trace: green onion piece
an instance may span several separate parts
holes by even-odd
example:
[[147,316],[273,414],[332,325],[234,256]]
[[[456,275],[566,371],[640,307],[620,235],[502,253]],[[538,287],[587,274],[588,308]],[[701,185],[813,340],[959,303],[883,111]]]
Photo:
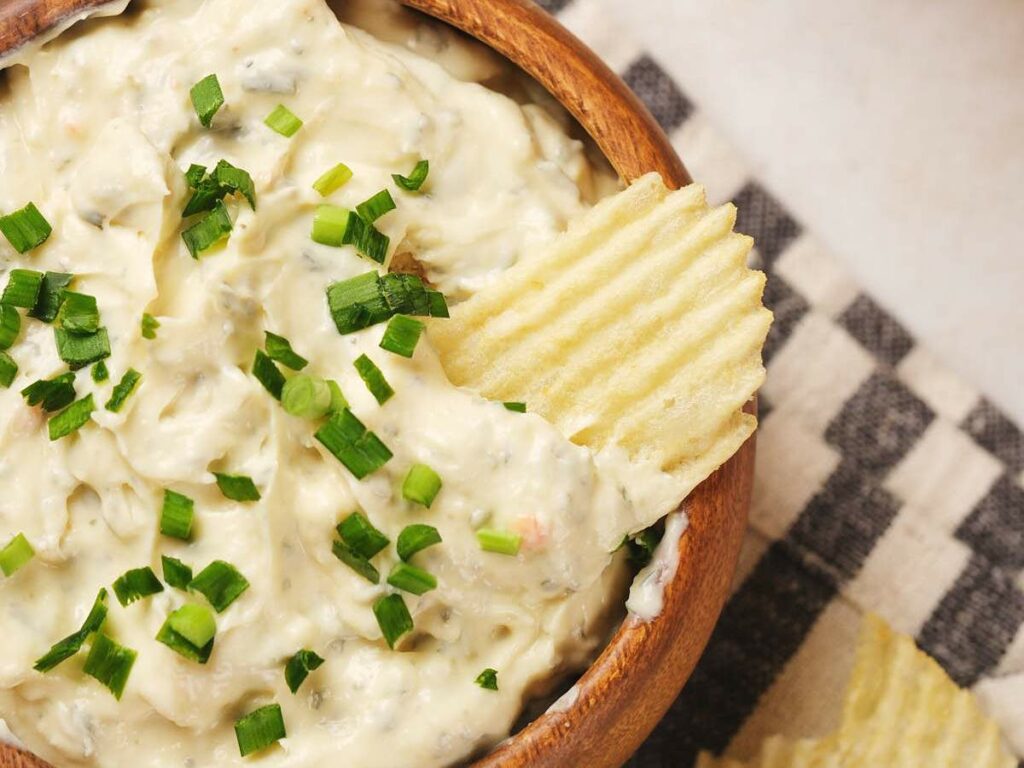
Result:
[[0,387],[9,388],[13,382],[18,372],[18,364],[6,352],[0,351]]
[[332,415],[330,419],[318,429],[315,435],[316,439],[345,466],[358,480],[382,467],[394,455],[373,432],[368,430],[350,410],[344,409]]
[[278,704],[272,704],[260,708],[239,719],[235,724],[235,731],[240,753],[242,757],[261,751],[287,736],[281,708]]
[[386,350],[407,358],[412,358],[416,346],[425,327],[423,322],[404,315],[395,315],[388,323],[379,346]]
[[233,475],[214,472],[218,487],[226,498],[236,501],[243,502],[259,501],[261,496],[259,491],[251,477],[240,475]]
[[331,399],[328,414],[331,415],[345,409],[349,408],[349,404],[337,382],[331,380],[327,380],[327,385],[330,391]]
[[427,295],[429,308],[428,311],[429,316],[439,318],[446,318],[450,317],[448,307],[445,298],[441,292],[434,290],[428,290]]
[[644,530],[632,537],[627,537],[626,542],[629,562],[637,569],[642,568],[649,564],[653,557],[655,550],[660,542],[663,535],[663,530],[652,527]]
[[256,350],[252,373],[270,394],[280,401],[286,381],[284,376],[271,359],[261,350]]
[[475,680],[475,683],[483,689],[498,691],[497,672],[494,668],[487,668],[480,673]]
[[285,338],[266,330],[265,335],[265,346],[267,355],[272,359],[295,371],[300,371],[308,365],[308,360],[294,352],[290,342]]
[[48,672],[64,661],[73,656],[79,651],[89,635],[99,630],[107,616],[107,590],[101,588],[88,615],[79,630],[56,643],[46,654],[34,663],[34,669],[41,672]]
[[341,247],[345,242],[345,238],[352,212],[339,206],[323,204],[318,206],[314,215],[311,234],[312,240],[321,244],[334,247]]
[[279,104],[264,120],[265,125],[284,137],[291,137],[303,126],[303,121],[283,105]]
[[301,418],[312,419],[318,419],[328,414],[332,409],[333,394],[329,383],[325,380],[304,374],[299,374],[288,380],[284,386],[281,400],[284,410],[291,415]]
[[182,590],[186,590],[193,577],[193,572],[191,567],[179,560],[170,556],[162,555],[161,557],[163,576],[164,581],[171,587]]
[[327,197],[348,182],[352,178],[353,173],[349,167],[342,163],[340,163],[335,166],[320,176],[312,185],[314,189],[323,197]]
[[71,291],[65,291],[63,304],[58,314],[57,321],[65,331],[81,335],[90,335],[98,331],[100,324],[100,318],[96,299],[92,296]]
[[388,319],[393,314],[387,304],[381,291],[380,278],[376,271],[371,270],[359,276],[331,284],[327,290],[328,306],[339,332],[343,335],[357,331]]
[[189,497],[165,488],[159,526],[160,532],[164,535],[186,541],[190,539],[194,517],[194,501]]
[[310,673],[318,668],[326,661],[312,650],[302,649],[292,656],[288,661],[285,668],[285,676],[286,684],[294,695]]
[[373,564],[366,558],[355,552],[346,544],[342,541],[337,540],[333,542],[332,549],[333,554],[342,562],[368,581],[374,584],[378,584],[380,580],[380,576],[379,572]]
[[221,560],[216,560],[197,574],[189,585],[189,589],[203,594],[218,613],[222,613],[228,607],[243,593],[248,589],[249,583],[241,573],[232,565]]
[[480,547],[485,551],[512,556],[517,555],[520,549],[522,539],[520,535],[505,531],[484,528],[477,530],[476,534]]
[[390,540],[379,530],[360,512],[356,511],[347,516],[337,527],[337,532],[348,547],[361,556],[368,559],[377,554],[389,544]]
[[112,585],[114,593],[121,605],[125,607],[141,599],[164,591],[163,586],[150,567],[141,568],[129,570],[117,579]]
[[51,418],[48,423],[49,439],[55,441],[74,433],[88,422],[95,407],[93,395],[89,395],[73,403],[56,415]]
[[354,366],[370,392],[379,404],[383,404],[394,395],[394,391],[385,379],[383,374],[370,358],[363,354],[354,361]]
[[414,627],[412,618],[402,596],[397,594],[391,594],[378,599],[372,608],[385,640],[390,648],[394,649],[395,645],[402,636],[412,631]]
[[218,163],[214,170],[212,177],[226,193],[241,193],[248,202],[254,212],[257,206],[257,198],[253,180],[249,172],[239,168],[222,159]]
[[55,341],[60,358],[73,370],[77,370],[110,356],[111,348],[106,328],[99,328],[95,333],[84,335],[69,332],[62,328],[54,327]]
[[357,213],[350,212],[347,221],[343,238],[343,244],[354,246],[358,252],[378,263],[383,264],[386,258],[390,243],[390,239]]
[[357,205],[356,210],[359,215],[366,221],[371,223],[397,207],[389,191],[385,188],[365,201]]
[[388,584],[398,589],[417,595],[421,595],[437,587],[437,579],[431,574],[424,570],[401,561],[393,567],[387,579]]
[[109,378],[109,371],[104,361],[101,360],[94,364],[91,371],[91,377],[95,383],[105,383]]
[[232,230],[232,223],[226,207],[219,200],[209,213],[182,232],[182,237],[190,254],[194,259],[198,259],[202,254],[227,239]]
[[48,412],[59,411],[74,401],[75,397],[74,383],[75,375],[69,372],[48,380],[40,380],[32,383],[20,391],[29,406],[42,405],[43,410]]
[[93,677],[109,689],[116,699],[120,700],[125,686],[137,656],[137,652],[129,648],[119,645],[104,634],[99,632],[94,638],[83,668],[84,672]]
[[135,390],[142,376],[139,372],[133,369],[129,369],[123,376],[118,384],[113,388],[111,396],[105,405],[105,409],[111,412],[117,413],[121,411],[124,405],[127,400]]
[[32,309],[36,306],[41,290],[44,274],[38,271],[23,269],[12,269],[9,274],[9,279],[0,299],[0,304],[28,309]]
[[212,210],[231,190],[226,189],[213,178],[208,176],[200,180],[182,211],[182,218],[188,218],[199,213]]
[[0,217],[0,230],[9,242],[19,253],[23,254],[45,242],[52,232],[52,227],[31,201],[23,208],[4,216]]
[[214,116],[225,102],[223,93],[216,74],[212,74],[205,77],[190,88],[190,98],[201,124],[205,127],[210,127]]
[[507,410],[518,413],[526,413],[527,408],[525,402],[510,401],[502,403]]
[[187,604],[174,611],[168,618],[169,627],[190,642],[194,647],[203,648],[213,639],[216,633],[216,625],[213,613],[204,606],[196,604]]
[[442,481],[439,475],[429,466],[422,464],[415,464],[410,469],[403,483],[402,490],[403,497],[412,502],[417,503],[429,508],[442,487]]
[[71,284],[74,276],[70,274],[53,272],[45,272],[35,306],[28,312],[29,316],[49,323],[55,320],[63,301],[65,289]]
[[156,330],[160,328],[160,323],[155,317],[148,313],[143,313],[140,323],[140,328],[142,337],[148,340],[155,340],[157,336]]
[[0,304],[0,350],[6,350],[10,348],[17,339],[21,329],[21,316],[17,309],[13,306],[5,304]]
[[185,173],[185,178],[188,186],[195,190],[206,176],[207,172],[207,167],[193,163],[189,167]]
[[392,178],[398,186],[407,191],[414,192],[419,191],[429,175],[429,161],[425,159],[418,161],[413,170],[408,177],[393,173]]
[[[213,635],[202,647],[195,645],[172,627],[172,620],[179,625],[188,629],[198,637],[202,637],[205,632],[204,627],[205,623],[198,613],[193,612],[194,608],[210,613],[205,607],[188,604],[170,614],[158,632],[155,639],[185,658],[200,664],[205,664],[211,655],[214,645],[214,639]],[[212,613],[210,618],[213,623]],[[215,622],[213,628],[215,634]]]
[[396,547],[399,557],[404,561],[408,561],[414,555],[420,551],[431,546],[442,542],[441,535],[435,527],[423,524],[412,524],[404,528],[398,536]]
[[5,577],[9,577],[29,562],[34,557],[35,551],[22,532],[11,539],[5,547],[0,550],[0,569]]

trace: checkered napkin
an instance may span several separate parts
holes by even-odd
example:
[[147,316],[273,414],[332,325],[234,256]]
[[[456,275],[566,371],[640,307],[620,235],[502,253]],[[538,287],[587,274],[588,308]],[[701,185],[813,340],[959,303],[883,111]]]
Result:
[[540,2],[617,69],[659,120],[693,174],[717,201],[731,199],[739,208],[738,230],[755,237],[757,265],[769,274],[765,299],[776,318],[764,352],[769,375],[762,391],[757,470],[751,520],[733,593],[710,644],[686,688],[656,731],[629,762],[630,766],[687,768],[701,749],[748,757],[767,734],[821,736],[834,728],[862,613],[876,611],[936,658],[959,684],[974,689],[1019,754],[1024,754],[1024,433],[991,403],[948,370],[848,276],[842,266],[758,183],[664,70],[589,0],[547,0]]

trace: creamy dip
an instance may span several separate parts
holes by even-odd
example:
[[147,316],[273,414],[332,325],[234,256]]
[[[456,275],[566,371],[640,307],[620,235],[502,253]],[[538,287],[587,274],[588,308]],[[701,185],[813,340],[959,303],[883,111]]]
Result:
[[[0,391],[0,546],[21,531],[36,550],[36,559],[0,584],[0,716],[29,748],[59,765],[152,766],[310,765],[441,766],[458,761],[506,737],[525,700],[558,673],[587,663],[621,602],[627,573],[616,545],[672,508],[671,480],[612,451],[595,458],[536,415],[515,413],[450,385],[425,337],[410,361],[378,348],[384,325],[339,336],[325,303],[325,287],[376,266],[352,250],[312,243],[309,224],[321,199],[310,185],[324,170],[344,161],[355,174],[329,201],[350,208],[383,188],[391,188],[399,207],[378,221],[395,254],[412,254],[451,302],[470,295],[535,246],[550,239],[587,205],[588,169],[580,148],[546,114],[454,76],[436,63],[341,24],[320,0],[165,0],[133,4],[127,17],[95,22],[21,58],[0,92],[0,213],[34,202],[54,227],[46,244],[22,256],[0,240],[0,267],[74,272],[77,291],[95,296],[111,341],[110,382],[96,385],[84,369],[74,381],[78,397],[93,393],[100,405],[129,366],[142,372],[142,382],[120,414],[99,409],[77,434],[51,443],[42,411],[24,404],[22,387],[64,372],[50,325],[27,319],[11,354],[21,368],[11,388]],[[80,625],[98,591],[129,569],[150,565],[160,576],[160,555],[175,556],[199,569],[218,558],[236,566],[252,586],[217,619],[216,647],[207,665],[192,663],[153,639],[170,612],[193,597],[172,588],[122,609],[112,598],[104,632],[139,654],[121,701],[82,672],[82,653],[44,675],[31,669],[35,659]],[[354,412],[395,454],[383,468],[359,482],[312,437],[317,424],[288,415],[249,372],[266,329],[285,336],[310,363],[306,372],[338,381]],[[444,541],[417,556],[417,564],[438,577],[438,588],[419,597],[405,594],[416,628],[394,651],[384,641],[370,606],[390,588],[366,581],[331,554],[335,525],[358,508],[393,541],[410,522],[436,525]],[[212,167],[222,158],[251,173],[259,196],[257,212],[234,198],[227,204],[235,227],[225,247],[194,261],[181,243],[181,211],[188,194],[183,172],[192,162]],[[238,717],[272,701],[282,706],[288,737],[256,758],[242,759],[231,728]],[[196,523],[191,544],[160,535],[157,522],[165,488],[195,499]],[[201,128],[188,98],[190,86],[216,72],[227,100],[210,129]],[[429,464],[444,481],[430,510],[403,500],[401,481],[414,463]],[[327,660],[294,695],[285,686],[283,663],[300,648],[313,649]],[[474,530],[483,525],[519,533],[524,545],[515,557],[481,551]],[[212,472],[249,475],[263,494],[257,503],[230,502],[217,488]],[[373,359],[397,394],[381,407],[351,365],[362,353]],[[432,163],[427,195],[403,194],[390,180],[424,158]],[[282,102],[306,123],[290,140],[268,129],[262,120]],[[485,667],[498,670],[499,691],[484,690],[473,681]],[[142,339],[138,328],[145,312],[161,323],[155,340]],[[397,561],[393,545],[373,560],[383,574]]]

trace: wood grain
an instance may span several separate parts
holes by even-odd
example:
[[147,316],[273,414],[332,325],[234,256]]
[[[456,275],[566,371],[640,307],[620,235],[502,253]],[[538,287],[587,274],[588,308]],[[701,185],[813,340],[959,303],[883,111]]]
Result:
[[[684,507],[690,517],[690,526],[679,542],[680,564],[675,578],[666,590],[664,612],[651,622],[628,618],[603,653],[578,682],[579,696],[571,706],[544,715],[475,763],[472,768],[561,768],[565,767],[610,768],[621,765],[648,735],[680,691],[700,657],[728,594],[745,526],[752,486],[755,446],[753,437],[730,461],[691,494]],[[631,180],[657,170],[671,187],[690,183],[687,171],[649,112],[615,74],[556,21],[527,0],[402,0],[405,4],[445,20],[496,49],[537,79],[576,117],[624,179]],[[0,54],[88,6],[101,4],[94,0],[0,0]],[[45,768],[46,764],[13,749],[0,747],[0,768]]]

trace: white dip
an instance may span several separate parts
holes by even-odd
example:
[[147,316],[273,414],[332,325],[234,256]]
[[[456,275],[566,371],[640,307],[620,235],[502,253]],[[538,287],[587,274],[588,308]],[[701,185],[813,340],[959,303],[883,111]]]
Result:
[[[609,554],[623,537],[669,510],[643,506],[666,495],[657,476],[603,456],[599,463],[537,416],[517,414],[450,385],[425,337],[410,361],[378,348],[384,324],[342,337],[328,312],[324,288],[375,266],[352,249],[313,244],[309,227],[320,198],[310,183],[339,161],[350,165],[355,177],[329,201],[349,208],[387,186],[399,206],[377,222],[395,253],[413,253],[451,302],[471,294],[582,210],[587,170],[580,148],[539,111],[452,76],[435,63],[340,24],[320,0],[170,0],[134,4],[127,17],[93,22],[22,58],[0,90],[0,213],[34,202],[54,227],[48,242],[22,256],[0,239],[0,273],[15,267],[75,273],[75,291],[96,296],[112,349],[109,383],[95,384],[85,368],[74,381],[78,398],[95,392],[94,419],[73,435],[51,443],[41,409],[26,406],[20,389],[68,370],[56,353],[53,326],[27,318],[10,353],[21,369],[10,389],[0,389],[0,546],[22,531],[37,551],[35,559],[0,585],[0,715],[31,750],[62,766],[314,766],[439,766],[451,764],[505,737],[527,697],[557,673],[586,663],[622,597],[623,558]],[[78,628],[98,591],[129,569],[150,565],[159,577],[163,553],[200,569],[217,558],[235,565],[252,586],[217,619],[216,647],[207,665],[189,661],[153,639],[170,611],[199,597],[172,588],[123,609],[112,596],[104,632],[139,654],[121,701],[82,671],[84,652],[43,675],[31,667],[49,646]],[[285,336],[310,363],[305,372],[338,380],[355,413],[395,454],[383,468],[359,482],[312,437],[317,423],[289,416],[248,371],[266,329]],[[370,606],[390,588],[368,582],[332,556],[334,527],[358,508],[393,541],[406,524],[436,525],[444,542],[417,555],[416,563],[436,576],[440,586],[420,597],[405,594],[416,628],[393,652],[385,644]],[[253,174],[259,198],[255,214],[240,197],[227,203],[235,227],[225,248],[193,261],[181,242],[181,211],[188,194],[182,172],[193,162],[212,167],[221,157]],[[256,758],[241,759],[232,727],[238,717],[272,701],[281,705],[289,737]],[[167,487],[195,499],[196,523],[191,544],[161,535],[156,524]],[[443,479],[443,488],[429,511],[402,499],[400,484],[413,463],[429,464]],[[227,100],[208,130],[198,125],[188,88],[216,72]],[[285,686],[283,663],[300,648],[313,649],[327,660],[294,695]],[[380,407],[351,365],[362,352],[374,359],[397,394]],[[213,470],[251,476],[263,495],[257,503],[230,502],[214,484]],[[474,525],[521,533],[524,547],[515,558],[481,551]],[[103,410],[113,383],[131,366],[143,380],[119,415]],[[432,163],[427,195],[398,191],[390,174],[408,173],[422,156]],[[281,102],[306,122],[290,140],[268,129],[262,121]],[[483,690],[473,680],[486,667],[497,669],[500,691]],[[139,335],[144,312],[160,320],[156,340]],[[373,560],[384,575],[397,560],[393,545]]]

